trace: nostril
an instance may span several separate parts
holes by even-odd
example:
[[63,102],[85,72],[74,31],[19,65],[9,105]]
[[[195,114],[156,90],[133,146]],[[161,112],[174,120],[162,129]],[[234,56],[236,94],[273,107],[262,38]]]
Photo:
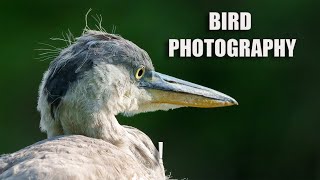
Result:
[[168,80],[164,80],[167,82],[175,84],[180,84],[174,81]]

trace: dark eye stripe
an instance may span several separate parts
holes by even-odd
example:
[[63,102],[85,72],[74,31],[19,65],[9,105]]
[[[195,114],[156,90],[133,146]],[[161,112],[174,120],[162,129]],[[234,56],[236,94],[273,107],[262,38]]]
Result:
[[[58,64],[54,62],[51,64],[49,68],[51,72],[51,74],[49,75],[44,88],[44,92],[47,96],[47,100],[50,105],[52,118],[55,118],[54,113],[55,109],[56,110],[60,103],[63,96],[65,95],[69,88],[72,83],[80,79],[84,72],[89,70],[91,69],[93,65],[93,61],[89,59],[88,58],[85,62],[85,57],[83,57],[86,53],[79,55],[75,58],[68,60],[68,62],[62,64]],[[57,61],[59,60],[54,60]]]

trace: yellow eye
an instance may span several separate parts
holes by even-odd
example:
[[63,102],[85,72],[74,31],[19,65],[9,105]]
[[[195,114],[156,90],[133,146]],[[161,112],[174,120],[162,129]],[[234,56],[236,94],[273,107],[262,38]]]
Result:
[[145,72],[145,67],[140,67],[136,72],[135,77],[137,80],[141,79],[143,76]]

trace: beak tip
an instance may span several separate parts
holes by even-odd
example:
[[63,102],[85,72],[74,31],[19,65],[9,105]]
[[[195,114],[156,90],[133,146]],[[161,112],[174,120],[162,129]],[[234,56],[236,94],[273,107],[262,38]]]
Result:
[[239,104],[234,98],[232,102],[234,105],[239,105]]
[[229,99],[228,97],[227,103],[231,106],[235,105],[239,105],[239,103],[234,99],[230,97]]

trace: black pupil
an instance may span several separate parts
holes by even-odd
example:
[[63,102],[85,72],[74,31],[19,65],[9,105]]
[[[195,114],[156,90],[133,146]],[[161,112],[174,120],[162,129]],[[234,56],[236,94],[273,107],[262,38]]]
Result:
[[141,69],[138,71],[138,75],[139,77],[142,76],[143,72],[143,69]]

